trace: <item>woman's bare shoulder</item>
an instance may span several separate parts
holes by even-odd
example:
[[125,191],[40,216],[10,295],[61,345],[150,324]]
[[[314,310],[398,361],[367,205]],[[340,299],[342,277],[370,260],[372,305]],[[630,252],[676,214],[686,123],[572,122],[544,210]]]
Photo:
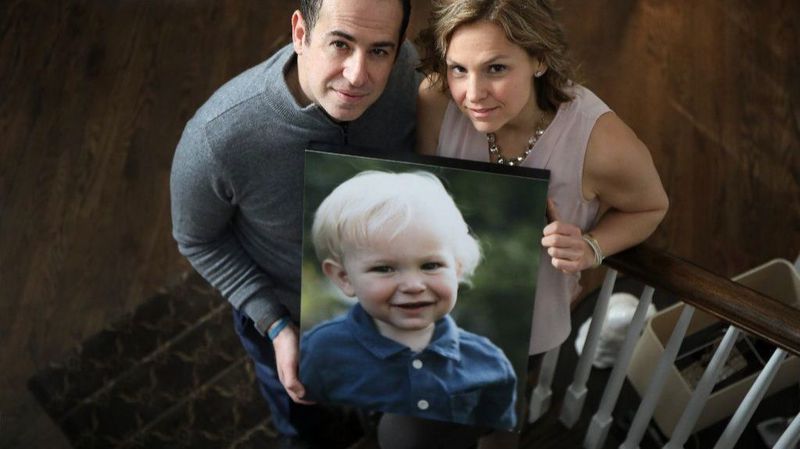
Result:
[[626,124],[613,112],[608,112],[599,117],[590,135],[584,167],[583,188],[585,197],[599,196],[603,202],[623,211],[632,211],[659,207],[667,200],[649,150],[630,127]]

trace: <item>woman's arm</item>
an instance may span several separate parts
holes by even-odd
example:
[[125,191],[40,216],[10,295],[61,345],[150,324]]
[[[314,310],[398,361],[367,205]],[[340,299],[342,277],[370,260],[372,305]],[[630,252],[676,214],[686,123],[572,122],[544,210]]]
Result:
[[[606,113],[599,118],[591,134],[584,163],[582,189],[585,200],[597,198],[600,202],[600,220],[590,232],[606,257],[640,243],[652,234],[668,210],[668,199],[647,148],[628,127],[614,113]],[[576,272],[591,267],[594,261],[594,253],[588,243],[583,240],[581,230],[573,225],[559,221],[557,215],[557,206],[549,205],[552,219],[556,220],[545,227],[542,243],[551,255],[554,267],[567,272]]]
[[435,155],[438,144],[439,134],[443,117],[449,101],[449,98],[437,88],[432,86],[430,78],[426,76],[421,83],[418,90],[417,105],[417,137],[416,135],[417,146],[416,150],[418,154]]
[[643,241],[653,233],[666,214],[669,204],[667,196],[648,149],[625,123],[611,112],[601,116],[590,137],[584,168],[583,185],[584,196],[588,199],[596,197],[600,200],[602,217],[595,227],[590,231],[607,255],[619,252]]

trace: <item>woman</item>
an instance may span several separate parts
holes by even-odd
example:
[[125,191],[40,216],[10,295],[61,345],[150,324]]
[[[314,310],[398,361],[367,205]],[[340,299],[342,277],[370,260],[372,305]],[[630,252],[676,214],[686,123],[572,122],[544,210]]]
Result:
[[548,200],[549,224],[544,228],[536,297],[530,354],[541,354],[560,345],[570,333],[569,305],[579,292],[578,278],[582,270],[599,265],[603,258],[646,240],[666,214],[669,203],[647,148],[613,112],[591,92],[574,81],[562,28],[556,20],[550,0],[451,0],[435,2],[428,28],[420,36],[424,57],[422,68],[427,75],[418,92],[418,149],[419,153],[547,169],[551,172]]

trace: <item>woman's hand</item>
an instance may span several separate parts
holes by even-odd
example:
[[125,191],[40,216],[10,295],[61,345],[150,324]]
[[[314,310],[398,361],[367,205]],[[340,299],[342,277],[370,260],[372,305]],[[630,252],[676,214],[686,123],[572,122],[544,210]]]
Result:
[[547,204],[547,211],[550,222],[543,230],[543,236],[541,243],[551,257],[551,263],[557,269],[565,273],[577,273],[594,265],[595,257],[593,250],[582,238],[583,234],[580,228],[572,224],[561,221],[555,203],[548,197]]

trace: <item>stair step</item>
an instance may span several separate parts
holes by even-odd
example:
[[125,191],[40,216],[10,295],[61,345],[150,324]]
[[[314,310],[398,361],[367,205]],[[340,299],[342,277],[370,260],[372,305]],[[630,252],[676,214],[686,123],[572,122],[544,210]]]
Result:
[[121,374],[167,345],[195,325],[202,318],[227,305],[225,301],[197,273],[187,276],[184,282],[168,293],[160,294],[143,304],[131,314],[123,317],[107,328],[85,341],[64,362],[52,363],[29,380],[28,387],[49,415],[58,421],[84,400],[103,388]]
[[[56,421],[76,448],[176,447],[176,441],[190,442],[191,447],[227,447],[231,441],[244,441],[243,436],[274,436],[264,418],[269,413],[258,390],[251,364],[244,351],[234,330],[229,305],[199,275],[193,274],[172,291],[156,296],[119,321],[86,341],[64,362],[53,364],[30,379],[29,386],[50,416]],[[169,442],[159,446],[161,440]]]

